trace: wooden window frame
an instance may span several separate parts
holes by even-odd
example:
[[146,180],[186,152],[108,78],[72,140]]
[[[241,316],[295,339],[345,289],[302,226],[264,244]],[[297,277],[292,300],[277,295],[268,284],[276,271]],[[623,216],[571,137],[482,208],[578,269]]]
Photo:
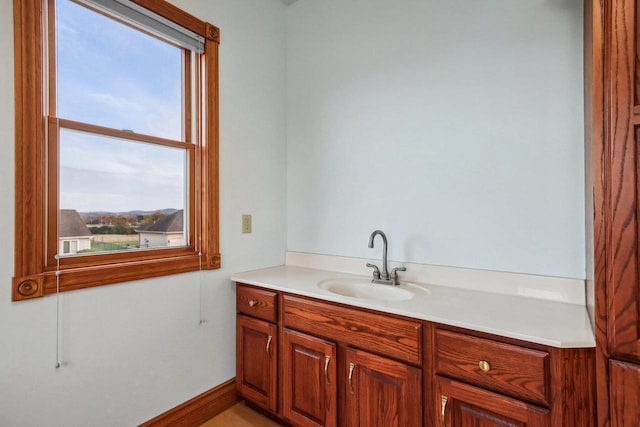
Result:
[[[52,243],[52,228],[57,233],[56,226],[48,227],[57,211],[57,188],[51,185],[50,175],[57,162],[57,148],[52,149],[46,137],[51,120],[46,115],[45,105],[48,101],[45,82],[47,74],[46,43],[47,0],[14,0],[15,114],[15,245],[14,276],[12,282],[12,299],[16,301],[40,297],[52,293],[199,270],[220,269],[218,178],[219,171],[218,140],[218,52],[220,33],[219,28],[198,19],[163,0],[131,0],[135,3],[205,38],[205,52],[194,65],[201,78],[197,90],[198,106],[194,112],[198,126],[197,142],[186,152],[196,170],[187,182],[189,193],[189,220],[192,224],[187,247],[114,253],[64,258],[55,261],[46,250]],[[71,127],[83,125],[67,121]],[[127,138],[132,139],[130,133],[125,133]]]

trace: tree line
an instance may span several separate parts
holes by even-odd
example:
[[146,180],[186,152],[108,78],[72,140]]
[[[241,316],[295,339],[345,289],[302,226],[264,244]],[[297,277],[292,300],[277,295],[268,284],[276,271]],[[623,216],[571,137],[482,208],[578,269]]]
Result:
[[137,234],[135,230],[154,222],[166,215],[162,213],[158,212],[148,215],[112,215],[90,216],[83,216],[83,220],[88,227],[92,234],[121,234],[128,235]]

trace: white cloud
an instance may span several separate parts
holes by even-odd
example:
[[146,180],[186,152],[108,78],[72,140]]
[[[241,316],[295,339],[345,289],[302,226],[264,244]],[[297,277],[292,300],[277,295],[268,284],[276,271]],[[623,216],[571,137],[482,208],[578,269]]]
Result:
[[105,106],[109,109],[114,109],[118,111],[119,115],[125,116],[135,112],[145,111],[144,107],[138,103],[125,98],[115,96],[112,94],[106,93],[90,92],[86,94],[90,101],[96,102]]

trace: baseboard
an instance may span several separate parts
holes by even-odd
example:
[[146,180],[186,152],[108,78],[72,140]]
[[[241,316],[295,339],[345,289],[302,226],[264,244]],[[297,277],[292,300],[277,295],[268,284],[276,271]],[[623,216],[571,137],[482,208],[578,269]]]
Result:
[[234,405],[241,400],[237,392],[235,378],[229,380],[211,389],[140,425],[140,427],[163,427],[167,426],[176,427],[191,427],[200,425]]

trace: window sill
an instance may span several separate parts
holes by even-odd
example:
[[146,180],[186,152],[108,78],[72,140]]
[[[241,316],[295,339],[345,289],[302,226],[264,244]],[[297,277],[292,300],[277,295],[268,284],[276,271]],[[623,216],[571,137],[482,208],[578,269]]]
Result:
[[[59,277],[59,291],[63,292],[111,284],[157,277],[193,271],[220,269],[220,254],[207,257],[203,256],[201,267],[199,254],[191,254],[151,259],[135,259],[111,264],[79,267],[73,267],[61,269]],[[58,289],[58,277],[55,270],[36,275],[13,278],[12,295],[12,301],[18,301],[42,297],[48,294],[56,293]]]

